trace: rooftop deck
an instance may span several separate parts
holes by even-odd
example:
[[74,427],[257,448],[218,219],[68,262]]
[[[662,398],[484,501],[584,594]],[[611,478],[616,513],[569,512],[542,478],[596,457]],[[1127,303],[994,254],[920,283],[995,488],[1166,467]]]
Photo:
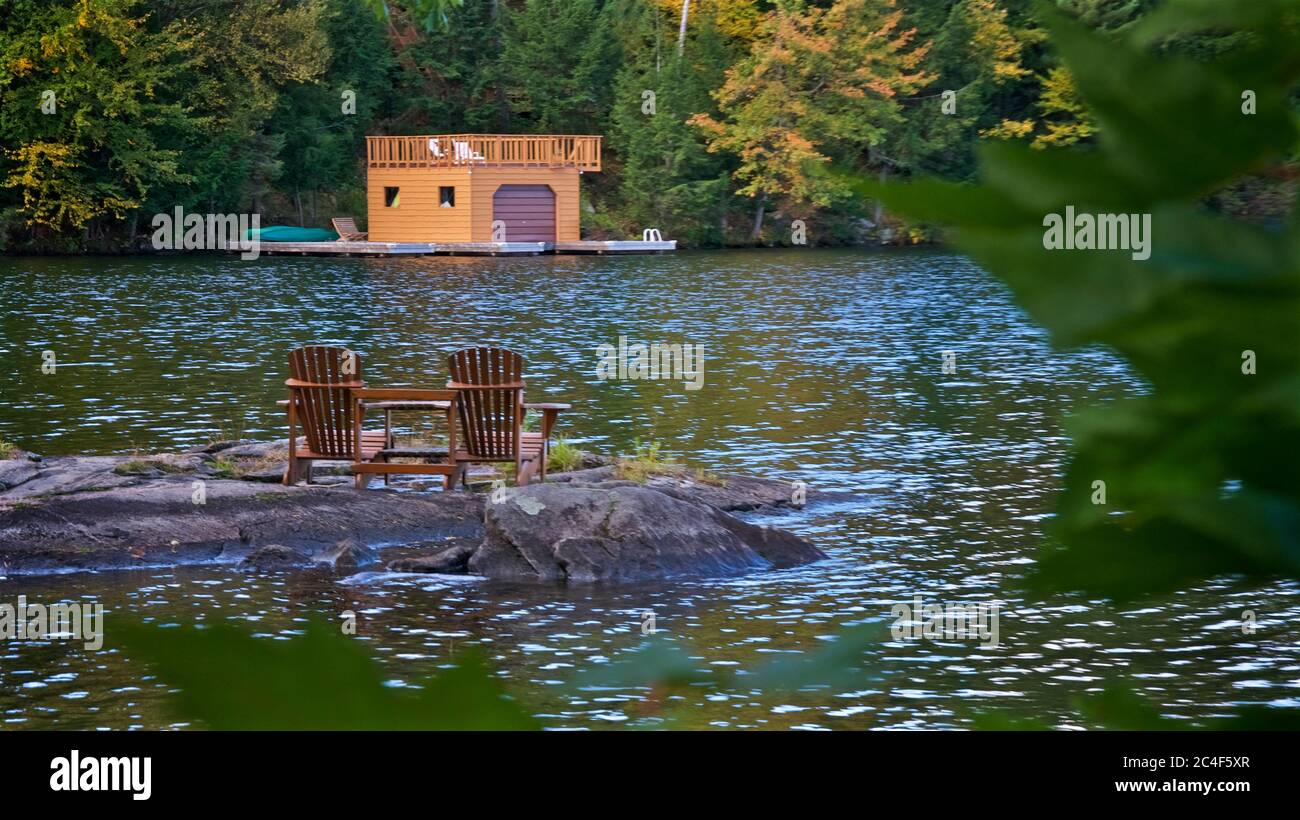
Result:
[[468,167],[515,167],[576,168],[583,171],[601,171],[601,136],[577,135],[525,135],[446,134],[417,136],[367,136],[368,168]]

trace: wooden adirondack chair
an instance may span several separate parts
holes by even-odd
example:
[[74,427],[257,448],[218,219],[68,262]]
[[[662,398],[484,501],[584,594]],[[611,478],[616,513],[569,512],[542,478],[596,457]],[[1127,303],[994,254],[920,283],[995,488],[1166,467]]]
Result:
[[363,232],[359,231],[354,218],[350,217],[336,217],[331,220],[335,232],[339,234],[338,241],[365,241],[368,236],[367,232]]
[[[464,480],[469,463],[511,462],[515,464],[517,485],[526,486],[535,474],[545,480],[549,438],[559,411],[570,409],[571,405],[558,403],[527,404],[523,402],[524,383],[522,376],[524,362],[521,356],[503,348],[478,347],[461,350],[448,357],[451,380],[446,387],[458,391],[463,445],[451,450],[457,471],[451,481]],[[526,432],[522,430],[525,413],[529,409],[542,411],[542,432]]]
[[[304,479],[311,484],[311,467],[315,460],[350,460],[357,488],[365,488],[372,474],[436,474],[444,476],[444,488],[450,488],[455,464],[449,460],[445,463],[403,464],[389,463],[385,452],[392,445],[387,431],[363,432],[361,427],[367,401],[389,402],[406,401],[444,402],[450,434],[450,452],[456,448],[454,422],[458,399],[455,390],[396,389],[366,388],[361,377],[361,360],[359,354],[340,347],[312,345],[294,349],[289,356],[291,377],[285,383],[291,393],[286,401],[289,427],[289,464],[283,480],[287,486]],[[306,450],[298,450],[298,426],[306,438]]]

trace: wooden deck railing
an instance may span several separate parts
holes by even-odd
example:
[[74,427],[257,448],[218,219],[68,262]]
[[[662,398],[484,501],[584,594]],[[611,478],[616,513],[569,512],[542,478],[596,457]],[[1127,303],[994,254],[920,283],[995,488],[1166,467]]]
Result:
[[372,168],[470,167],[571,167],[586,171],[601,171],[601,136],[573,135],[511,135],[456,134],[417,136],[367,136],[368,165]]

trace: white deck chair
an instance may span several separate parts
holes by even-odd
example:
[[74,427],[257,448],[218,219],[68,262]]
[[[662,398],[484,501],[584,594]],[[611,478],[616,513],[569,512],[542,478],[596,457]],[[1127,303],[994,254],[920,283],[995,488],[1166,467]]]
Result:
[[453,141],[456,162],[466,162],[485,161],[485,157],[481,154],[472,150],[468,141]]
[[429,149],[431,154],[436,161],[440,162],[446,159],[446,155],[442,152],[439,141],[432,137],[428,142]]

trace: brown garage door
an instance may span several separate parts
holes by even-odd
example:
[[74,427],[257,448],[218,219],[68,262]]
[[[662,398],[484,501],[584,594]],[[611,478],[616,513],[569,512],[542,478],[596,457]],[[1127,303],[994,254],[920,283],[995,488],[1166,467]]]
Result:
[[517,242],[554,242],[556,237],[555,210],[555,195],[548,185],[502,185],[495,192],[493,198],[493,220],[505,221],[506,228],[506,241]]

